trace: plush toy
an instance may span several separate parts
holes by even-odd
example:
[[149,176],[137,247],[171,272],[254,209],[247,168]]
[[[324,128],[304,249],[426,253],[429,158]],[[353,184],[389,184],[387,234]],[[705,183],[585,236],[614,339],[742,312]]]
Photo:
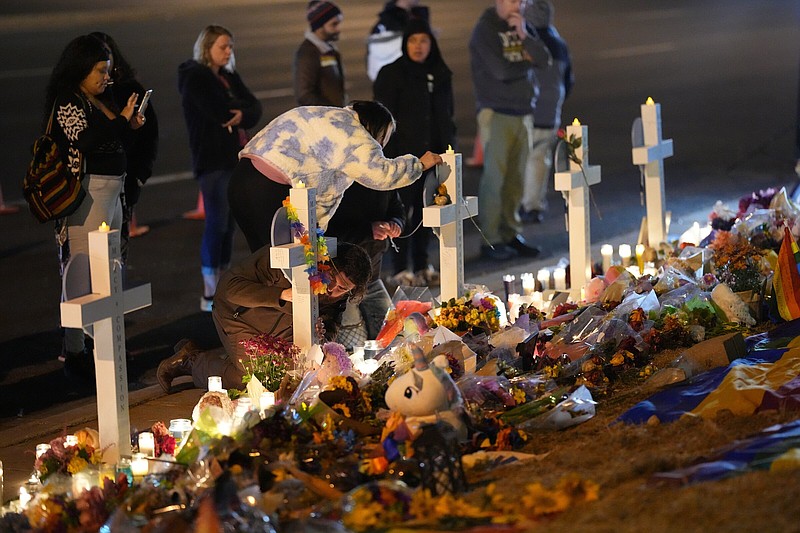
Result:
[[414,355],[414,367],[394,380],[385,393],[386,404],[392,410],[405,416],[407,425],[415,434],[421,431],[422,426],[442,421],[449,423],[455,428],[460,439],[466,439],[466,428],[459,414],[463,405],[459,391],[446,369],[448,365],[446,356],[442,355],[436,357],[430,365],[426,360],[423,352],[417,345],[411,348]]

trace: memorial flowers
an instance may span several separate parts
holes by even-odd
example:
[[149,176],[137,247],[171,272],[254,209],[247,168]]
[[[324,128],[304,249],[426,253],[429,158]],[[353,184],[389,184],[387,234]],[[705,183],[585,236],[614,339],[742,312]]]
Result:
[[242,379],[243,383],[249,383],[253,376],[257,377],[267,390],[273,392],[277,391],[283,378],[289,370],[295,369],[300,352],[299,347],[281,338],[267,334],[261,334],[241,342],[249,358],[241,360],[245,370],[245,374]]
[[719,281],[725,283],[735,292],[748,291],[746,290],[760,291],[763,280],[761,272],[761,260],[763,252],[754,246],[745,237],[729,232],[720,231],[710,246],[713,251],[713,260],[716,267],[716,276]]
[[79,442],[74,445],[67,445],[65,437],[60,437],[50,441],[50,448],[35,460],[35,469],[39,476],[39,479],[43,482],[53,474],[59,474],[70,476],[79,472],[91,465],[96,465],[102,463],[102,451],[96,449],[91,445],[85,442]]
[[475,327],[483,329],[488,332],[497,332],[500,327],[500,312],[494,300],[486,295],[477,293],[473,296],[469,296],[456,299],[452,298],[448,301],[442,303],[438,313],[434,318],[437,325],[443,326],[455,332],[465,332]]

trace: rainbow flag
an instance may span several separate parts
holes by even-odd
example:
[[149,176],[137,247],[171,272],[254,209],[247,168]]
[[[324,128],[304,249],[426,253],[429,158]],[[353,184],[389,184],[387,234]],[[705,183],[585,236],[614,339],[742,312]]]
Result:
[[654,415],[663,423],[671,422],[685,415],[690,415],[713,419],[720,410],[727,410],[742,416],[769,409],[800,410],[800,319],[783,324],[768,334],[755,336],[746,340],[749,350],[747,357],[735,360],[727,366],[710,370],[659,392],[636,405],[619,417],[618,421],[629,424],[644,424]]
[[783,320],[789,321],[800,317],[800,273],[797,268],[800,261],[800,250],[787,226],[784,226],[784,238],[778,255],[778,259],[773,278],[773,299],[778,313]]

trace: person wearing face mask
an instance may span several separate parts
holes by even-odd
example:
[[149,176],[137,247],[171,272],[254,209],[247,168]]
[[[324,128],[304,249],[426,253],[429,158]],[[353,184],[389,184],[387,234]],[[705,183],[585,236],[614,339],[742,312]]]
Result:
[[393,134],[395,123],[391,113],[379,102],[355,101],[345,108],[317,106],[297,107],[278,116],[253,137],[240,153],[240,160],[232,176],[228,196],[235,219],[246,238],[251,251],[257,250],[270,242],[270,233],[273,217],[289,193],[289,188],[300,186],[316,188],[316,213],[319,226],[324,230],[340,203],[345,191],[354,182],[375,190],[392,190],[411,184],[426,170],[442,162],[439,155],[427,152],[418,157],[410,154],[388,159],[382,149]]
[[201,248],[201,268],[204,290],[200,304],[201,310],[210,312],[219,275],[230,266],[235,225],[229,206],[227,192],[231,174],[238,161],[238,153],[247,141],[246,129],[254,127],[261,116],[261,104],[245,85],[235,69],[233,33],[221,26],[209,25],[202,31],[195,42],[193,58],[181,64],[178,69],[178,86],[189,137],[194,173],[200,184],[206,215]]
[[[454,109],[451,71],[443,60],[436,40],[427,22],[419,18],[409,21],[404,34],[402,45],[403,54],[400,58],[380,70],[373,86],[374,98],[388,107],[396,118],[398,125],[396,133],[386,146],[385,153],[391,156],[403,153],[420,154],[430,151],[437,153],[444,153],[449,146],[455,147],[456,128],[453,119]],[[406,228],[408,236],[395,241],[399,247],[399,251],[394,257],[394,278],[399,284],[427,286],[438,282],[439,275],[428,262],[428,251],[431,229],[422,226],[423,190],[425,180],[420,180],[400,190],[408,221]],[[412,271],[407,270],[410,256]]]
[[[159,364],[156,377],[164,391],[168,393],[175,378],[183,375],[192,376],[196,388],[207,387],[208,376],[221,376],[223,388],[245,388],[242,380],[245,370],[242,361],[249,358],[242,342],[264,333],[293,342],[292,286],[279,269],[272,268],[270,262],[270,246],[265,246],[225,272],[220,279],[214,302],[212,317],[225,352],[222,359],[216,351],[202,351],[191,341],[182,341],[176,345],[176,353]],[[337,324],[348,300],[359,302],[369,281],[371,268],[368,254],[357,245],[338,242],[337,256],[330,260],[332,279],[325,294],[319,297],[319,315],[324,326],[326,341],[336,340]]]
[[[101,98],[110,80],[110,52],[101,41],[89,35],[74,38],[65,48],[51,74],[46,90],[44,126],[52,119],[52,134],[65,157],[67,166],[80,181],[87,194],[76,212],[55,222],[62,274],[70,258],[80,253],[88,255],[88,232],[97,230],[104,221],[113,229],[120,229],[123,219],[120,198],[124,182],[127,164],[124,142],[134,129],[139,129],[147,120],[135,112],[138,94],[131,94],[120,108],[110,101]],[[94,371],[93,357],[86,345],[83,329],[66,328],[64,332],[64,369],[68,376],[90,379]]]

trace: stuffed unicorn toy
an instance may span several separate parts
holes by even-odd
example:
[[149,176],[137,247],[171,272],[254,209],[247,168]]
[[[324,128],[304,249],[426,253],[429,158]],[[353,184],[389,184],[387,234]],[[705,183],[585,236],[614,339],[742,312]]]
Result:
[[414,356],[414,364],[412,368],[394,380],[385,393],[386,404],[392,410],[404,415],[406,424],[413,433],[417,434],[424,425],[444,421],[453,426],[461,440],[467,439],[466,426],[459,415],[463,404],[459,390],[447,371],[448,364],[446,356],[442,355],[436,357],[430,364],[426,361],[423,351],[415,345],[411,349]]

